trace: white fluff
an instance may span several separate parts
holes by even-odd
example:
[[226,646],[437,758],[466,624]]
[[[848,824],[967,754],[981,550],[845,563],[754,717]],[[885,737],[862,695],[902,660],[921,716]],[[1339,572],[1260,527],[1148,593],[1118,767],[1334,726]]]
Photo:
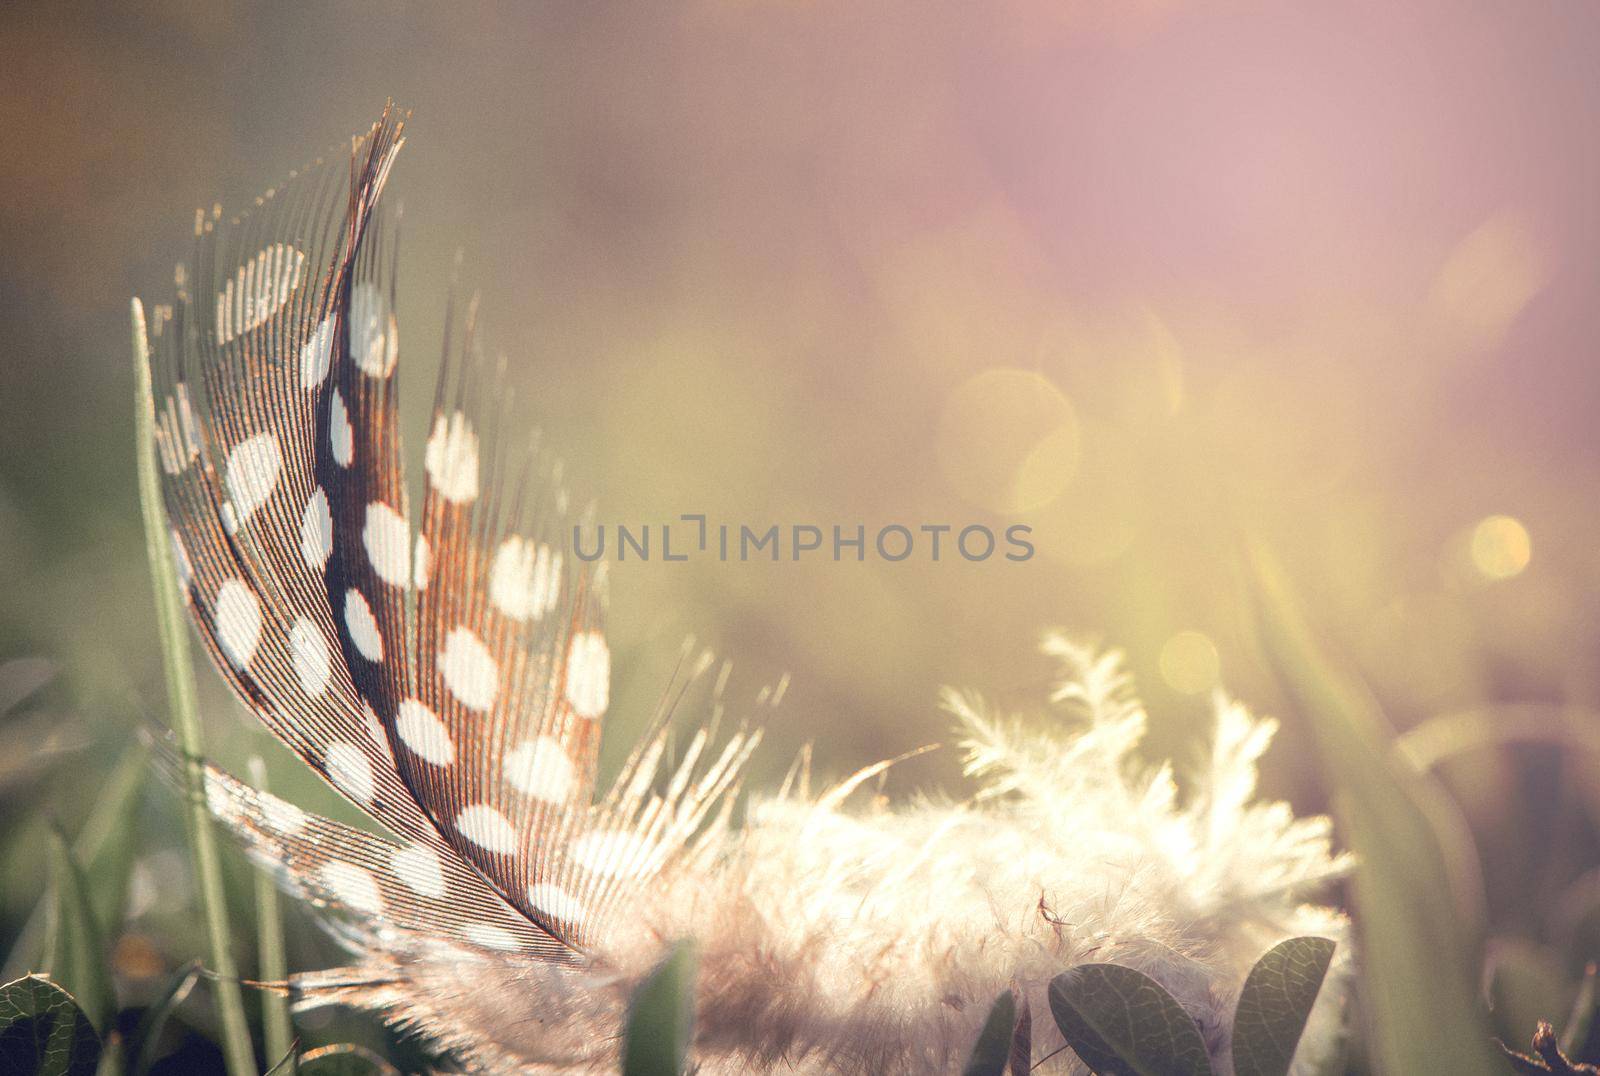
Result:
[[[613,1072],[625,999],[675,938],[695,938],[700,952],[696,1054],[702,1073],[924,1073],[958,1071],[996,994],[1014,986],[1032,1008],[1035,1061],[1061,1046],[1044,993],[1049,979],[1079,962],[1108,961],[1135,967],[1161,982],[1197,1020],[1219,1074],[1232,1072],[1228,1043],[1233,1005],[1248,969],[1272,944],[1299,933],[1332,937],[1340,946],[1292,1071],[1309,1074],[1336,1046],[1349,967],[1348,925],[1339,912],[1302,903],[1350,865],[1332,852],[1326,818],[1296,819],[1285,803],[1253,803],[1257,763],[1276,727],[1219,696],[1210,759],[1181,788],[1169,766],[1146,769],[1132,755],[1145,730],[1145,713],[1129,695],[1119,659],[1053,637],[1045,647],[1066,666],[1049,718],[1026,723],[995,715],[971,696],[949,693],[968,770],[980,782],[973,798],[886,806],[851,794],[877,767],[817,795],[798,780],[780,794],[753,802],[743,826],[716,825],[671,855],[637,901],[612,919],[589,963],[576,967],[466,953],[428,940],[402,937],[385,953],[364,952],[362,966],[300,977],[306,1003],[341,1002],[370,1008],[437,1041],[470,1068],[491,1072]],[[1038,1071],[1082,1072],[1068,1050]]]

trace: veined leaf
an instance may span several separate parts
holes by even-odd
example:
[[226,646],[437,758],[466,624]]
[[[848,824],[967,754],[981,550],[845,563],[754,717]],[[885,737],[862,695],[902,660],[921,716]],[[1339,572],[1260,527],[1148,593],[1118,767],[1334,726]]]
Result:
[[1010,1057],[1014,1030],[1016,1025],[1016,1003],[1012,991],[1007,990],[996,998],[963,1071],[963,1076],[1002,1076]]
[[0,1070],[12,1076],[94,1076],[100,1053],[100,1041],[91,1022],[70,994],[44,976],[28,976],[0,986]]
[[1093,1071],[1104,1076],[1211,1076],[1210,1058],[1193,1019],[1161,985],[1137,970],[1113,964],[1097,963],[1077,966],[1051,980],[1048,996],[1053,1015],[1068,1044]]
[[1287,1073],[1306,1023],[1330,965],[1335,948],[1333,940],[1315,937],[1298,937],[1285,940],[1268,951],[1249,972],[1236,1007],[1232,1044],[1236,1076],[1283,1076]]
[[88,888],[82,870],[59,831],[51,830],[48,847],[51,870],[52,899],[43,966],[45,973],[74,997],[95,1028],[106,1027],[116,1004],[105,956],[104,935],[88,897]]
[[690,943],[679,943],[637,989],[631,1001],[624,1038],[622,1076],[678,1076],[683,1073],[693,1035],[694,1008],[693,997],[696,963],[694,951]]
[[1383,1071],[1396,1074],[1447,1072],[1455,1076],[1497,1076],[1505,1068],[1489,1047],[1490,1030],[1479,1014],[1478,980],[1482,950],[1483,896],[1470,837],[1453,805],[1432,782],[1397,759],[1392,730],[1375,700],[1356,677],[1330,662],[1304,618],[1284,571],[1266,548],[1251,548],[1263,647],[1315,734],[1323,764],[1334,790],[1335,813],[1360,862],[1354,880],[1356,919],[1363,943],[1365,1010],[1372,1022],[1372,1043]]

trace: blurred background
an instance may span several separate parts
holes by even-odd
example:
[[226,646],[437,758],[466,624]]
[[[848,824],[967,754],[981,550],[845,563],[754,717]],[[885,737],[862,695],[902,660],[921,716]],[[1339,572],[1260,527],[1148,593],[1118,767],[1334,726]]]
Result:
[[[1125,649],[1153,714],[1151,757],[1195,758],[1216,686],[1286,720],[1263,785],[1304,812],[1328,806],[1308,737],[1258,653],[1235,549],[1242,533],[1274,544],[1334,648],[1361,671],[1402,731],[1440,718],[1518,746],[1452,752],[1443,769],[1476,836],[1499,942],[1530,966],[1582,966],[1571,920],[1585,907],[1600,782],[1574,741],[1600,731],[1600,437],[1600,210],[1600,9],[1590,4],[1006,0],[991,4],[693,2],[674,6],[168,3],[120,11],[89,3],[6,4],[0,23],[0,658],[47,658],[51,683],[29,703],[77,761],[68,779],[5,771],[0,940],[19,930],[44,881],[29,854],[46,816],[73,825],[135,726],[161,715],[164,695],[134,484],[128,298],[165,299],[197,205],[234,209],[367,126],[390,97],[414,112],[388,197],[404,205],[399,309],[409,443],[420,446],[456,253],[494,348],[507,356],[527,423],[545,428],[604,522],[667,522],[688,511],[751,524],[1028,523],[1038,552],[1032,560],[615,565],[613,753],[646,718],[688,633],[734,661],[731,700],[791,673],[755,782],[780,772],[804,741],[834,774],[944,737],[938,687],[969,686],[1022,711],[1042,700],[1051,670],[1034,650],[1041,629],[1057,626]],[[268,751],[277,788],[329,812],[336,805],[267,746],[207,669],[208,741],[226,764]],[[149,927],[118,968],[134,982],[199,951],[176,886],[150,887]],[[177,816],[154,794],[141,853],[148,878],[176,869]],[[890,789],[963,791],[953,753],[936,751],[896,770]],[[319,941],[300,930],[292,956],[313,963]]]

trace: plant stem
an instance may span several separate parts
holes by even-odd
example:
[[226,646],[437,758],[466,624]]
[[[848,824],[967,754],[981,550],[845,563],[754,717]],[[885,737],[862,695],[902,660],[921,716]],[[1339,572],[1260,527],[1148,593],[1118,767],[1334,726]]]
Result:
[[[258,868],[254,871],[258,940],[258,977],[265,983],[277,983],[287,979],[287,961],[277,885],[266,870]],[[269,1060],[288,1055],[293,1048],[293,1032],[288,997],[270,988],[262,994],[264,1034],[266,1055]],[[263,793],[270,792],[265,764],[260,757],[250,759],[251,782]]]
[[184,815],[202,914],[206,922],[216,999],[222,1022],[222,1044],[230,1076],[254,1076],[256,1065],[235,961],[229,945],[231,933],[216,840],[206,803],[201,732],[184,612],[180,606],[156,468],[154,437],[154,400],[145,317],[142,305],[136,297],[131,303],[136,393],[136,451],[140,499],[173,727],[183,756]]

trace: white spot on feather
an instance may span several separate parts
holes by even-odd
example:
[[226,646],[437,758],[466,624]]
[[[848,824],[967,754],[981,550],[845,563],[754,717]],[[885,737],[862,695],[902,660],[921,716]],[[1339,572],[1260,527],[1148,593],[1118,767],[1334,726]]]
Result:
[[477,497],[479,477],[478,438],[463,414],[458,411],[446,416],[437,416],[425,449],[425,467],[433,486],[447,501],[466,504]]
[[604,877],[637,877],[650,870],[653,847],[648,841],[636,834],[625,830],[603,830],[587,834],[575,841],[571,850],[572,859],[589,872]]
[[216,818],[229,822],[237,822],[239,815],[239,804],[223,780],[213,773],[206,773],[204,787],[208,811]]
[[397,325],[389,310],[386,296],[371,282],[361,282],[352,287],[349,315],[349,342],[351,354],[361,372],[375,378],[387,378],[393,371],[398,359],[398,342]]
[[177,585],[181,597],[187,600],[193,580],[193,566],[182,539],[175,529],[169,529],[169,538],[171,545]]
[[520,948],[514,934],[505,928],[489,924],[475,923],[462,927],[462,935],[479,947],[502,951],[512,951]]
[[307,814],[297,806],[268,793],[258,792],[260,806],[265,826],[279,835],[293,835],[303,828],[308,820]]
[[290,296],[299,283],[305,256],[298,250],[281,242],[268,246],[242,265],[217,295],[216,316],[216,336],[219,344],[224,344],[263,324],[287,303]]
[[498,692],[498,665],[489,651],[474,632],[464,627],[456,627],[448,633],[438,657],[439,669],[447,687],[463,705],[476,710],[486,710],[492,705]]
[[330,396],[329,428],[331,452],[336,463],[342,467],[348,467],[353,459],[354,439],[353,430],[345,403],[339,391],[336,387]]
[[490,568],[489,593],[491,602],[509,617],[521,621],[540,618],[554,607],[560,592],[561,554],[542,544],[536,547],[527,538],[512,536],[503,541],[496,551]]
[[576,924],[582,920],[584,913],[583,906],[575,896],[558,885],[551,883],[539,883],[528,886],[527,897],[530,905],[538,912],[551,919]]
[[312,571],[321,571],[331,555],[333,542],[331,513],[327,496],[324,490],[318,486],[308,498],[301,522],[301,553],[306,564]]
[[514,853],[517,847],[516,832],[504,814],[494,807],[487,804],[473,804],[463,809],[456,817],[456,828],[463,837],[487,851],[508,855]]
[[236,577],[225,581],[219,589],[215,606],[214,617],[219,646],[237,670],[244,670],[253,658],[260,640],[262,624],[262,612],[258,598],[246,583]]
[[363,541],[373,570],[384,582],[397,587],[406,587],[410,574],[409,551],[409,524],[394,508],[384,502],[372,502],[367,505],[363,535]]
[[377,882],[369,871],[354,864],[335,861],[322,863],[319,873],[320,879],[335,898],[351,909],[371,915],[379,914],[383,909],[382,895]]
[[528,795],[556,804],[564,803],[570,797],[577,782],[576,768],[561,743],[549,736],[540,736],[533,740],[521,743],[506,756],[504,766],[505,779],[515,788]]
[[300,353],[300,376],[302,388],[313,390],[325,380],[330,369],[333,320],[331,316],[319,322],[302,347]]
[[602,634],[595,631],[575,633],[569,645],[565,690],[566,699],[579,716],[591,719],[601,716],[607,708],[609,697],[609,649]]
[[404,745],[425,761],[440,767],[451,765],[455,758],[455,747],[448,728],[430,708],[416,699],[406,699],[399,704],[396,720],[396,728]]
[[302,689],[309,698],[316,699],[327,689],[331,675],[331,657],[329,645],[320,628],[308,617],[303,616],[297,619],[290,632],[290,651],[293,668]]
[[371,764],[363,752],[355,745],[341,741],[330,744],[325,753],[325,766],[327,774],[336,787],[358,803],[366,804],[371,802],[375,794],[375,779]]
[[431,547],[425,535],[419,533],[416,539],[413,560],[413,584],[418,591],[426,590],[431,571]]
[[230,450],[226,464],[224,479],[231,519],[227,529],[232,532],[245,525],[253,514],[268,501],[276,485],[282,465],[281,451],[276,437],[270,433],[260,433],[243,440]]
[[365,597],[354,587],[346,591],[344,613],[346,627],[352,642],[360,654],[369,661],[376,663],[383,659],[382,638],[376,621]]
[[437,854],[430,848],[420,845],[413,845],[396,850],[391,859],[391,867],[398,878],[417,895],[428,898],[442,898],[447,890],[441,862]]

